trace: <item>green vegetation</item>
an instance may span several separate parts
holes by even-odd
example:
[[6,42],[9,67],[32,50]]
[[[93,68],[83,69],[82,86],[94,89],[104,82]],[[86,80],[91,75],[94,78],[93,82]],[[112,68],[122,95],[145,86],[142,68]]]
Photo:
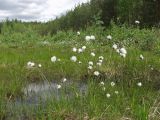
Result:
[[[20,21],[14,20],[0,23],[0,98],[0,120],[15,120],[19,119],[36,120],[56,119],[59,120],[115,120],[159,120],[160,116],[160,41],[160,29],[158,28],[159,12],[157,12],[159,8],[158,0],[154,2],[150,1],[140,0],[139,2],[131,0],[91,0],[91,2],[77,6],[74,10],[68,11],[68,13],[52,21],[45,23],[32,22],[26,23]],[[37,84],[43,82],[56,82],[57,86],[55,91],[59,94],[58,98],[53,95],[48,99],[42,98],[35,102],[30,94],[25,94],[24,90],[28,85],[33,83]],[[83,95],[76,85],[72,84],[67,85],[69,81],[79,82],[84,84],[88,87]],[[72,96],[68,98],[64,97],[71,92]],[[92,34],[92,40],[86,40],[87,35],[90,39]],[[74,52],[73,48],[77,48],[78,52]],[[47,89],[46,85],[42,90],[42,92]],[[140,23],[135,23],[136,20],[140,20]],[[63,82],[64,77],[68,80]],[[154,6],[158,9],[153,10]],[[76,56],[71,59],[71,56]],[[150,5],[147,3],[153,3]],[[69,93],[65,92],[69,90]],[[93,63],[93,65],[88,65]]]
[[[124,27],[126,26],[119,27],[113,24],[111,28],[104,31],[103,28],[93,26],[84,31],[80,31],[80,35],[73,31],[59,32],[53,36],[48,35],[43,37],[35,33],[28,31],[20,34],[16,33],[8,35],[0,35],[1,43],[0,51],[4,51],[0,53],[1,62],[0,67],[1,85],[0,83],[1,105],[1,119],[7,119],[8,112],[6,106],[7,102],[12,102],[19,98],[23,99],[24,95],[22,90],[27,84],[35,82],[57,80],[60,82],[63,78],[67,78],[69,80],[79,81],[84,80],[88,87],[87,95],[81,96],[77,91],[73,92],[76,98],[55,100],[54,98],[48,100],[45,109],[40,105],[37,109],[35,114],[34,109],[29,112],[25,111],[26,117],[30,119],[84,119],[88,117],[88,119],[123,119],[127,118],[143,120],[152,118],[158,120],[157,113],[154,113],[154,102],[159,99],[159,71],[160,67],[159,56],[159,30],[155,28],[151,30],[147,29],[142,29],[131,27]],[[111,47],[115,43],[121,47],[125,46],[127,53],[126,59],[122,57]],[[72,50],[73,47],[80,48],[85,45],[87,47],[84,53],[74,53]],[[95,41],[85,42],[85,36],[91,34],[95,35],[96,39]],[[103,56],[104,60],[101,67],[96,65],[99,56]],[[30,61],[36,62],[36,67],[31,68],[27,68],[27,62]],[[94,61],[94,66],[92,70],[88,70],[88,61]],[[54,63],[50,60],[53,55],[62,60]],[[74,63],[69,58],[74,55],[77,57],[78,61]],[[100,75],[96,77],[94,75],[94,71],[99,71]],[[112,35],[113,39],[108,41],[107,35]],[[114,87],[110,86],[111,82],[117,83]],[[105,97],[108,92],[112,96],[109,98]],[[89,54],[93,52],[97,55],[94,57]],[[139,59],[141,54],[144,56],[144,60]],[[142,83],[142,87],[136,86],[140,82]],[[100,82],[104,82],[104,86],[100,86]],[[40,69],[37,65],[39,64],[43,65]],[[119,92],[119,94],[114,94],[115,90]],[[83,62],[80,64],[77,62],[79,61]],[[103,90],[105,86],[106,90],[104,92]],[[16,116],[11,116],[15,119],[16,119]],[[63,90],[63,82],[62,84],[62,92]],[[21,110],[25,109],[22,106]],[[74,88],[72,85],[70,89]],[[151,114],[155,114],[155,116]]]

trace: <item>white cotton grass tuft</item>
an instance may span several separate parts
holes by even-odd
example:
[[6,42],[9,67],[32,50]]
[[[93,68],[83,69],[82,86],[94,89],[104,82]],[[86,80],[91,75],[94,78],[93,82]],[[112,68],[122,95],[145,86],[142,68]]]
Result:
[[120,53],[120,57],[121,55],[124,59],[126,56],[126,54]]
[[120,53],[120,49],[116,49],[116,52],[119,53]]
[[114,87],[115,86],[115,82],[111,82],[111,86]]
[[77,35],[80,35],[80,31],[77,31]]
[[122,56],[124,59],[126,56],[127,52],[125,48],[123,47],[119,50],[120,56]]
[[108,92],[106,95],[107,98],[110,98],[111,96]]
[[72,50],[73,52],[77,52],[77,48],[73,47]]
[[127,52],[125,48],[121,48],[120,51],[120,53],[125,54],[127,54]]
[[96,39],[94,35],[91,35],[90,38],[90,40],[95,40]]
[[95,53],[93,52],[91,52],[91,56],[95,57]]
[[102,63],[101,62],[97,62],[97,66],[102,66]]
[[92,66],[93,66],[94,62],[93,64],[93,61],[89,61],[88,64]]
[[143,83],[139,82],[138,81],[137,86],[141,87],[143,85],[141,84]]
[[82,62],[80,61],[77,63],[82,64]]
[[51,58],[51,62],[56,62],[57,61],[57,57],[56,56],[52,56]]
[[127,50],[123,47],[119,49],[117,44],[113,44],[112,48],[122,57],[125,58],[127,54]]
[[102,82],[104,81],[100,82],[100,85],[104,86],[104,82]]
[[103,56],[99,56],[99,59],[102,60],[105,58]]
[[73,56],[69,59],[73,62],[76,62],[77,61],[77,57],[75,56]]
[[83,51],[80,47],[78,50],[78,53],[82,53]]
[[86,48],[86,46],[82,46],[82,47],[83,52]]
[[94,69],[93,68],[93,66],[89,65],[88,68],[90,70]]
[[95,71],[94,74],[95,76],[99,76],[100,75],[99,71]]
[[30,61],[27,63],[27,67],[30,68],[31,68],[35,67],[35,63]]
[[107,37],[108,40],[111,40],[112,38],[111,34],[110,36],[109,34]]
[[117,50],[118,47],[117,44],[113,44],[112,48],[116,50]]
[[61,85],[57,84],[57,89],[60,89],[61,87]]
[[88,43],[91,39],[90,38],[90,37],[91,36],[86,36],[85,39]]
[[38,64],[38,67],[41,68],[43,66],[40,64]]
[[103,63],[103,60],[101,59],[99,59],[99,63]]
[[67,81],[67,79],[65,78],[63,78],[63,83]]
[[140,24],[140,21],[136,20],[135,23],[136,24]]
[[86,36],[85,39],[87,42],[91,41],[92,39],[92,41],[96,39],[94,35],[90,35],[92,36]]
[[144,56],[142,54],[139,56],[141,60],[144,60]]
[[101,66],[103,62],[104,57],[103,56],[99,56],[99,59],[97,63],[98,66]]

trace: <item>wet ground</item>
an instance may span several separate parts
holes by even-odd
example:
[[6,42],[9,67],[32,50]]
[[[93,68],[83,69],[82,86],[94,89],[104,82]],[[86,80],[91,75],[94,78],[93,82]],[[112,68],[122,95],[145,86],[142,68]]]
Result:
[[[13,101],[8,102],[7,104],[7,108],[8,114],[6,119],[9,120],[15,119],[19,120],[26,119],[29,114],[32,113],[41,107],[43,108],[47,105],[47,101],[50,100],[58,100],[56,101],[63,99],[72,99],[78,95],[81,96],[83,96],[87,94],[87,83],[80,81],[82,82],[78,82],[68,81],[59,83],[55,81],[49,82],[48,82],[44,81],[46,82],[35,83],[31,83],[25,86],[22,90],[23,94],[23,98],[17,98]],[[61,88],[56,87],[61,84]]]

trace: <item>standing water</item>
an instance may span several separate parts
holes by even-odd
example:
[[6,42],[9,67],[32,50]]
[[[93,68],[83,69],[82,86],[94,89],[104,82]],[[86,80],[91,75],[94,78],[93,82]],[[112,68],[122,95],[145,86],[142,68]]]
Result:
[[[16,98],[16,100],[15,101],[11,101],[7,103],[7,108],[8,114],[6,119],[10,120],[13,119],[25,119],[27,115],[29,115],[31,111],[33,113],[40,107],[46,108],[44,107],[47,105],[47,101],[52,100],[60,101],[62,99],[67,99],[65,100],[73,99],[77,94],[81,96],[82,96],[86,95],[87,91],[87,83],[83,82],[80,81],[80,82],[67,81],[63,83],[59,84],[57,82],[53,81],[52,82],[48,82],[32,83],[28,85],[24,88],[23,87],[22,91],[24,95],[23,98]],[[58,88],[58,86],[59,85],[62,87]]]

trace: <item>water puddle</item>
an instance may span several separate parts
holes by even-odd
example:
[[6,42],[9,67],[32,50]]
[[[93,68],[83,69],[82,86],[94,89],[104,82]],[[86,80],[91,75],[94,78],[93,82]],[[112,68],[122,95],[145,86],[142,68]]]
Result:
[[[37,103],[41,98],[41,101],[46,101],[46,100],[54,97],[55,99],[60,100],[62,98],[70,99],[70,98],[74,97],[74,96],[77,92],[80,95],[85,95],[87,90],[87,84],[83,82],[74,82],[70,81],[63,83],[59,84],[55,82],[51,81],[53,82],[34,83],[30,84],[26,87],[23,90],[23,92],[25,96],[25,101],[27,101],[32,104]],[[57,86],[60,85],[61,85],[61,88],[58,89]]]
[[[30,114],[31,110],[34,111],[40,107],[46,108],[45,107],[46,105],[48,100],[56,100],[58,101],[62,99],[69,99],[67,100],[73,99],[78,96],[85,96],[87,93],[87,83],[81,81],[79,82],[68,81],[60,83],[53,81],[52,82],[48,82],[34,83],[29,84],[24,88],[22,90],[24,97],[22,98],[18,98],[14,101],[8,102],[7,104],[7,108],[8,114],[6,119],[11,119],[13,116],[15,120],[16,119],[24,119],[25,116],[27,116],[27,114]],[[61,89],[60,87],[58,90],[57,85],[61,85]]]

